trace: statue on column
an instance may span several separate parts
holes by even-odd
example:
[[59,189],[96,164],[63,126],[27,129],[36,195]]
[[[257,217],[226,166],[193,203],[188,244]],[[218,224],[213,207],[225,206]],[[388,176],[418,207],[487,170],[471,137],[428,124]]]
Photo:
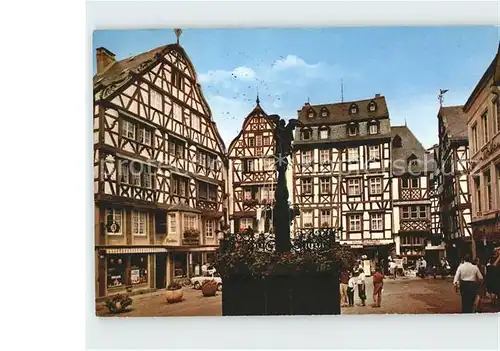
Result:
[[290,205],[288,200],[289,196],[286,179],[286,172],[288,165],[288,158],[292,153],[293,132],[296,127],[301,124],[297,119],[293,119],[289,120],[288,125],[279,115],[272,115],[268,117],[275,122],[274,136],[275,144],[275,162],[278,175],[277,184],[275,194],[275,199],[273,223],[274,228],[277,252],[286,252],[291,249],[290,236],[290,225],[297,211],[290,208]]

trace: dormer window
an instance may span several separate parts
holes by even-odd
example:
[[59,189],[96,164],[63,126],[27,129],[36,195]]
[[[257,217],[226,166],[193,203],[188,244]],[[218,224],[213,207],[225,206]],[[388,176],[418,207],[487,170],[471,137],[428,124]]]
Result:
[[313,109],[309,109],[308,112],[308,118],[312,119],[313,118],[315,117],[315,113]]
[[377,121],[373,120],[368,125],[369,134],[373,135],[374,134],[378,134],[379,132],[379,125]]
[[319,128],[319,139],[328,139],[329,137],[329,128],[326,126],[324,126]]
[[348,136],[356,136],[358,133],[358,125],[355,123],[350,123],[347,127]]
[[402,146],[402,141],[400,136],[398,135],[396,135],[393,140],[393,147],[397,148],[401,148]]
[[310,140],[311,138],[311,131],[308,129],[304,129],[306,130],[302,130],[302,140]]
[[321,111],[321,117],[324,118],[328,117],[329,113],[329,112],[327,108],[323,108]]
[[368,106],[369,113],[370,112],[375,112],[377,108],[377,105],[375,101],[371,101]]
[[358,112],[358,106],[355,104],[351,104],[350,109],[350,114],[357,114]]

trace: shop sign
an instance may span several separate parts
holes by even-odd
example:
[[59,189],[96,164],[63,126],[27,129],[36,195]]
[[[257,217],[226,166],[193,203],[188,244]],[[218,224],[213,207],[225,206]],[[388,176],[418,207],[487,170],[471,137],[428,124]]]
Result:
[[200,241],[199,237],[195,238],[185,238],[182,240],[182,244],[185,245],[189,246],[194,245],[199,245]]

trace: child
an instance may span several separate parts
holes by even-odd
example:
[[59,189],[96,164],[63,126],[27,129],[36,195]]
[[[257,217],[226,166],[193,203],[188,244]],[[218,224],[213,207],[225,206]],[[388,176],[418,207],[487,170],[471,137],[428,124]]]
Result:
[[348,307],[352,307],[354,304],[354,291],[357,280],[355,276],[353,275],[351,275],[349,280],[348,281],[348,287],[347,291],[348,301]]

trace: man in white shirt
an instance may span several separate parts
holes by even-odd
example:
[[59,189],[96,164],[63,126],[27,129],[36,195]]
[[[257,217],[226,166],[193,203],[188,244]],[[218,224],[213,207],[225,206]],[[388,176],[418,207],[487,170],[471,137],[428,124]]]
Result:
[[453,282],[456,290],[459,286],[461,297],[461,303],[462,313],[473,313],[473,309],[474,301],[476,297],[479,285],[482,281],[483,277],[477,266],[473,265],[471,262],[471,257],[467,254],[464,259],[464,263],[460,265],[457,269]]
[[361,301],[361,305],[365,307],[366,295],[365,275],[363,268],[358,270],[359,273],[357,279],[357,281],[358,295]]

